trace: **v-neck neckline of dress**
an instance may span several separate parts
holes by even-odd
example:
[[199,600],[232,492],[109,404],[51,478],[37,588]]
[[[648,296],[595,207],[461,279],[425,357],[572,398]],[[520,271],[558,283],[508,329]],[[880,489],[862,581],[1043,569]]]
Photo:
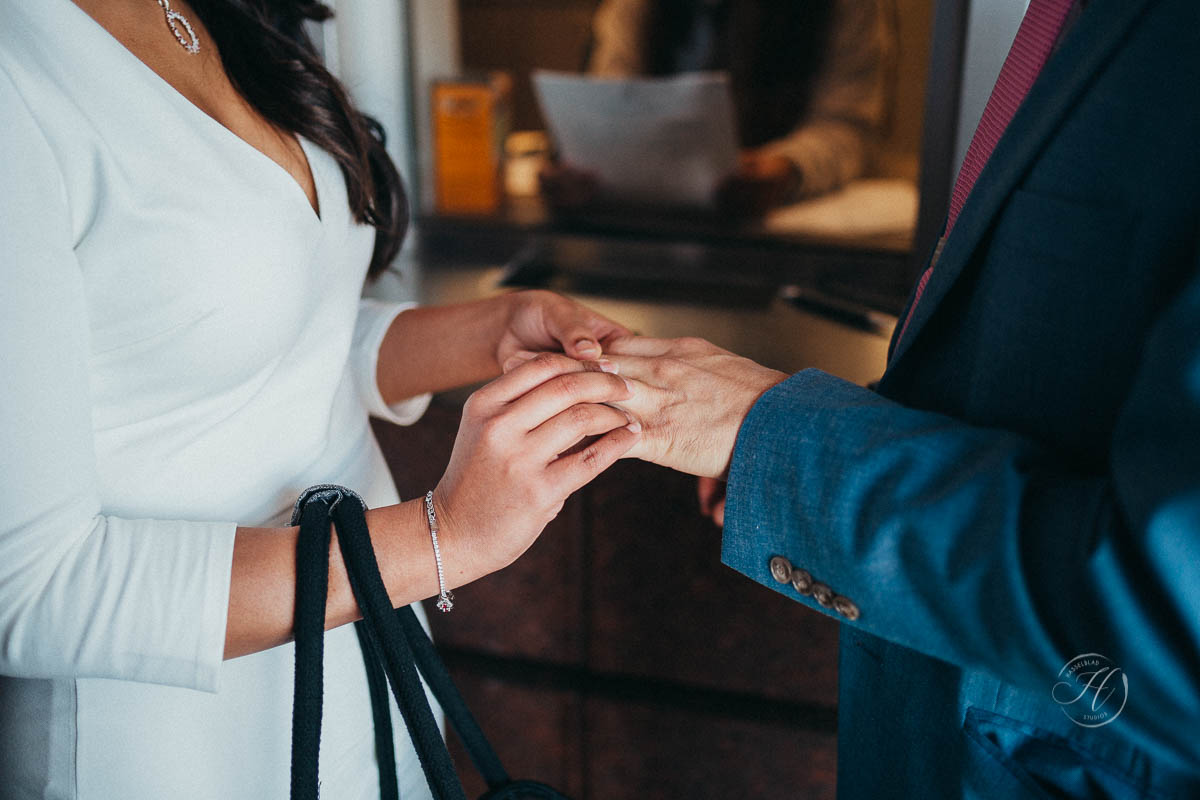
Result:
[[287,133],[295,137],[313,182],[316,205],[311,202],[303,186],[288,170],[264,152],[236,133],[198,105],[139,57],[93,17],[70,0],[61,0],[80,15],[84,24],[90,25],[114,46],[134,70],[139,70],[178,106],[185,107],[204,124],[220,130],[220,135],[225,136],[260,162],[267,165],[288,184],[291,194],[298,197],[314,221],[323,225],[326,199],[322,190],[317,164],[310,149],[310,143],[300,134]]

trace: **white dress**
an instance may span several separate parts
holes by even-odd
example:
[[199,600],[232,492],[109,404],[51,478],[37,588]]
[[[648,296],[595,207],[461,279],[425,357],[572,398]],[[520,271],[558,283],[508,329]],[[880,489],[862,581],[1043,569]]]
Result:
[[[341,483],[358,490],[372,507],[397,502],[396,492],[367,422],[368,411],[403,424],[421,416],[427,397],[387,408],[378,394],[374,370],[381,338],[402,306],[359,301],[374,231],[351,220],[341,173],[330,155],[303,142],[317,184],[320,218],[289,173],[190,103],[68,0],[0,0],[0,599],[0,798],[269,800],[288,797],[293,651],[291,645],[223,663],[222,654],[235,526],[284,524],[295,496],[313,482]],[[320,755],[323,798],[379,797],[368,694],[355,634],[347,625],[326,637],[326,708]],[[394,714],[402,796],[429,797],[399,713]]]

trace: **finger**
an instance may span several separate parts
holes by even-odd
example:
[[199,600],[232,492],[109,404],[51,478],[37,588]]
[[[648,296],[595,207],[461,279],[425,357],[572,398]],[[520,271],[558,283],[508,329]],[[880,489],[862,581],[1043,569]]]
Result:
[[641,426],[626,413],[610,406],[599,404],[576,404],[547,420],[530,432],[531,443],[539,452],[548,453],[547,463],[568,450],[587,437],[600,435],[628,425],[640,431]]
[[708,517],[712,515],[714,506],[723,496],[723,485],[717,479],[706,477],[699,477],[697,484],[697,492],[701,513]]
[[615,367],[610,364],[579,361],[562,354],[543,352],[501,376],[476,392],[476,396],[482,401],[490,403],[508,403],[524,395],[554,377],[570,373],[593,372],[615,372]]
[[561,457],[548,466],[547,474],[567,492],[574,492],[597,476],[637,444],[640,439],[641,433],[627,426],[615,430],[601,437],[577,453]]
[[596,360],[603,351],[597,337],[590,325],[586,314],[581,313],[579,307],[571,307],[571,311],[551,313],[546,320],[547,330],[560,345],[567,355],[583,360]]
[[634,336],[633,332],[627,327],[605,317],[597,315],[593,315],[589,323],[592,331],[602,348],[606,348],[610,342],[620,338]]
[[619,331],[628,332],[616,323],[598,315],[581,306],[576,305],[568,312],[550,315],[546,322],[548,331],[560,344],[567,355],[584,360],[596,360],[603,352],[601,342],[613,338]]
[[506,359],[502,367],[502,372],[507,373],[537,356],[537,352],[526,350],[518,350]]
[[636,332],[621,325],[615,325],[613,330],[600,337],[600,343],[606,352],[613,342],[626,338],[630,338],[638,335]]
[[665,355],[672,352],[677,340],[635,336],[629,336],[611,340],[608,344],[607,353],[611,355],[624,355],[646,357],[655,357]]
[[638,380],[629,376],[621,375],[630,391],[630,396],[624,400],[608,403],[628,415],[631,419],[636,420],[651,428],[663,423],[664,410],[681,402],[680,393],[670,386],[660,387]]
[[671,369],[656,357],[649,357],[617,354],[611,352],[605,356],[604,360],[610,363],[613,373],[632,379],[648,386],[656,386],[663,381],[663,371]]
[[603,348],[587,328],[579,327],[568,332],[559,338],[565,353],[575,358],[583,360],[594,360],[600,357]]
[[723,496],[720,501],[715,504],[712,510],[711,516],[716,525],[723,526],[724,522],[724,517],[726,502]]
[[[617,403],[630,397],[631,393],[628,383],[620,377],[609,373],[588,371],[584,372],[567,372],[553,377],[512,401],[503,412],[505,423],[519,430],[532,431],[553,417],[578,404]],[[526,366],[509,374],[515,375]]]

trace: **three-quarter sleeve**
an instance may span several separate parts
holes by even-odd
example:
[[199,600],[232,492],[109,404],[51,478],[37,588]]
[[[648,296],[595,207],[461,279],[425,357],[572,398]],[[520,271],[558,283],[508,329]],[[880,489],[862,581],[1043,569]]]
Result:
[[89,329],[84,276],[75,254],[67,189],[53,151],[9,75],[0,68],[0,115],[5,121],[6,156],[0,162],[0,352],[5,378],[0,397],[0,474],[3,478],[4,511],[0,518],[0,674],[22,677],[104,677],[216,690],[223,652],[235,523],[120,518],[106,513],[100,496],[89,394]]
[[358,393],[370,415],[398,425],[411,425],[423,415],[431,400],[431,394],[422,394],[390,405],[385,402],[380,392],[377,377],[378,360],[381,345],[394,319],[405,310],[415,307],[415,303],[388,302],[365,297],[360,302],[351,351],[352,372]]

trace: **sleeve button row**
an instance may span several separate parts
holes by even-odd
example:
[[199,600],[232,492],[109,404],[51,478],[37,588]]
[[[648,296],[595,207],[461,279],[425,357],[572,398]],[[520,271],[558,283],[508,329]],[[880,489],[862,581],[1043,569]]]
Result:
[[790,581],[792,572],[792,566],[788,559],[782,556],[775,556],[771,558],[769,565],[771,574],[774,580],[779,583],[786,583]]
[[784,584],[790,583],[795,590],[803,596],[812,596],[822,607],[831,608],[838,614],[850,621],[857,620],[860,616],[860,611],[857,605],[847,597],[836,594],[828,584],[815,580],[809,571],[794,567],[786,557],[777,555],[770,558],[769,567],[772,577],[777,583]]
[[814,580],[811,574],[806,570],[797,568],[792,571],[791,578],[791,582],[796,591],[803,595],[808,595],[812,594],[814,585]]
[[848,598],[838,595],[833,598],[833,607],[835,611],[847,619],[851,621],[857,620],[860,615],[860,611],[856,604]]

